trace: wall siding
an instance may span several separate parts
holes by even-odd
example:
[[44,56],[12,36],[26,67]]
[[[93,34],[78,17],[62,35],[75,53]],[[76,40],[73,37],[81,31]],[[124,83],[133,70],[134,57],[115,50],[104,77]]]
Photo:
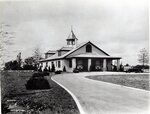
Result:
[[[86,53],[86,45],[81,48],[77,50],[68,56],[69,57],[70,57],[80,54]],[[107,55],[92,45],[91,44],[92,48],[92,53],[94,53],[98,54],[102,56],[107,56]]]

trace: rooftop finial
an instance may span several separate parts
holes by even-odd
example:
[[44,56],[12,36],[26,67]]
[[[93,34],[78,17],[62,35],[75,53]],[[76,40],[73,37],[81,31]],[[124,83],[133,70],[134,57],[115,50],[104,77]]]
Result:
[[71,24],[71,31],[73,31],[73,26]]

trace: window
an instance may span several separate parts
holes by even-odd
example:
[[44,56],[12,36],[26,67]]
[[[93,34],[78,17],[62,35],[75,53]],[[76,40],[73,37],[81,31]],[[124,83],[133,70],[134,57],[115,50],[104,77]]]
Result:
[[72,60],[69,60],[69,67],[72,68]]
[[62,67],[61,66],[60,61],[58,61],[58,68]]
[[71,42],[74,44],[72,45],[75,45],[75,41]]
[[61,56],[61,51],[58,51],[58,56]]
[[86,52],[92,52],[92,46],[88,44],[86,47]]

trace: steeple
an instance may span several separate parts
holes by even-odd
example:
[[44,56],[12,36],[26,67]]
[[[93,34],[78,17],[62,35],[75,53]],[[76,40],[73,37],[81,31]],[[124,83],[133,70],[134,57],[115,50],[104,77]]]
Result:
[[70,47],[75,47],[77,44],[77,40],[78,40],[74,33],[72,29],[72,25],[71,27],[71,31],[67,39],[66,38],[67,44],[67,46]]

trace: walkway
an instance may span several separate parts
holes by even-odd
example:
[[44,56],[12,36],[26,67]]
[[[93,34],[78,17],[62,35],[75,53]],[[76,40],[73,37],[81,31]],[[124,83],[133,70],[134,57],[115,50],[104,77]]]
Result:
[[144,114],[148,113],[148,104],[149,94],[150,92],[146,91],[141,91],[136,89],[132,89],[104,82],[100,81],[97,81],[85,78],[85,76],[100,75],[108,75],[112,73],[102,72],[88,72],[86,73],[72,73],[57,75],[52,77],[53,80],[61,85],[70,92],[76,101],[77,105],[78,105],[81,112],[81,113],[90,114],[117,114],[129,113],[140,114]]

